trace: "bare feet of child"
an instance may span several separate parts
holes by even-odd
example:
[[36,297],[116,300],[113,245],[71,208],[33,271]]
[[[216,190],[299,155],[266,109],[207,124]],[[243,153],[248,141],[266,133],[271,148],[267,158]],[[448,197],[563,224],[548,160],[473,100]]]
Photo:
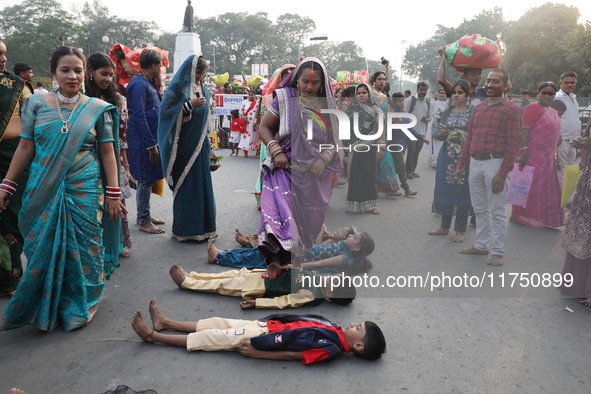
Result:
[[153,343],[153,330],[151,330],[145,322],[142,315],[140,310],[137,310],[134,314],[132,320],[132,328],[141,339],[145,342],[149,343]]
[[215,237],[210,237],[208,241],[208,262],[211,263],[215,263],[216,261],[217,255],[223,251],[219,249],[214,244]]
[[589,298],[579,301],[579,303],[585,306],[590,307],[591,307],[591,298]]
[[430,235],[445,235],[449,234],[449,230],[448,229],[440,228],[436,230],[432,230],[427,233]]
[[235,238],[238,243],[242,246],[245,247],[249,247],[251,246],[249,241],[248,238],[247,234],[245,234],[238,229],[235,229],[236,233]]
[[458,243],[462,243],[463,242],[465,238],[464,237],[464,233],[458,232],[457,231],[452,239],[452,242]]
[[10,390],[10,394],[28,394],[25,391],[17,388],[13,388]]
[[188,273],[181,267],[175,264],[170,268],[169,273],[174,282],[176,283],[179,288],[182,288],[181,285],[185,279],[186,278],[188,277]]
[[155,298],[152,298],[149,304],[149,311],[153,326],[154,331],[161,331],[167,329],[166,322],[167,318],[161,313],[156,304]]

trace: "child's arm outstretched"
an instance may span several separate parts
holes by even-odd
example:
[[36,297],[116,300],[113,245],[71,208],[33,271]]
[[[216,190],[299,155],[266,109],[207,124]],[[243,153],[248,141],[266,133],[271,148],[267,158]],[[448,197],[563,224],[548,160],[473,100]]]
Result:
[[292,361],[304,360],[303,352],[287,351],[269,351],[259,350],[254,348],[249,341],[243,341],[241,345],[235,350],[245,357],[262,359]]

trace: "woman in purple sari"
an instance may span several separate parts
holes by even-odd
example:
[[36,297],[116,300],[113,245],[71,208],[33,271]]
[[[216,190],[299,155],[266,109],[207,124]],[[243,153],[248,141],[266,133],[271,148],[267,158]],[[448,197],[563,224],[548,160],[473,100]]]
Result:
[[522,130],[520,156],[518,160],[521,169],[526,165],[535,167],[530,190],[525,208],[513,204],[512,208],[511,221],[516,221],[530,227],[558,227],[564,225],[564,210],[560,207],[561,195],[561,187],[557,174],[555,155],[556,148],[560,137],[560,130],[561,126],[558,112],[549,106],[553,100],[558,89],[554,82],[542,82],[538,88],[538,101],[526,107],[523,113],[523,132]]
[[258,247],[269,267],[263,278],[275,278],[281,266],[292,262],[297,267],[304,253],[312,247],[313,240],[321,231],[331,194],[331,171],[340,171],[340,162],[336,156],[336,144],[333,137],[330,119],[321,115],[321,109],[337,109],[326,69],[318,59],[309,57],[302,61],[276,91],[277,95],[268,109],[259,128],[259,134],[269,153],[263,164],[264,179],[261,200],[261,225],[258,237]]

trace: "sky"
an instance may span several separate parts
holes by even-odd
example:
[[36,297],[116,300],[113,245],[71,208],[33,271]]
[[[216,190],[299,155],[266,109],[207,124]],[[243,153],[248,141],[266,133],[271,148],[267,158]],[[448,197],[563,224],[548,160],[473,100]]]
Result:
[[[377,1],[369,2],[367,11],[363,10],[363,2],[304,0],[289,2],[262,0],[257,1],[227,0],[216,2],[193,0],[194,15],[204,19],[227,12],[267,12],[271,20],[275,20],[280,14],[291,13],[312,18],[317,26],[316,33],[328,36],[329,40],[340,41],[354,40],[362,49],[365,56],[372,60],[378,60],[383,56],[390,61],[391,67],[399,69],[403,52],[409,44],[415,45],[428,38],[434,33],[438,24],[450,27],[459,25],[464,19],[470,19],[484,10],[501,7],[505,20],[516,20],[529,9],[544,4],[539,0],[495,0],[488,2],[459,0]],[[157,23],[163,32],[177,32],[181,30],[187,0],[170,0],[163,2],[152,0],[100,0],[102,4],[106,5],[112,14],[126,19],[151,20]],[[567,6],[576,6],[581,14],[580,23],[591,20],[591,1],[585,0],[559,1]],[[82,0],[58,0],[66,10],[71,11],[73,3],[82,4]],[[3,7],[21,3],[21,0],[2,0]],[[297,50],[293,50],[292,56],[297,58]]]

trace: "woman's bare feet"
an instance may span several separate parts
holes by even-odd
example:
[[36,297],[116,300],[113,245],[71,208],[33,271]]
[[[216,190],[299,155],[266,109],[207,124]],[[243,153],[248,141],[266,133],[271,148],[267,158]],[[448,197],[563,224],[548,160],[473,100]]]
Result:
[[186,278],[188,277],[188,273],[181,267],[175,264],[175,265],[171,266],[169,273],[174,282],[176,283],[179,288],[183,288],[181,286],[185,279]]
[[151,222],[148,223],[143,225],[139,225],[139,230],[151,234],[161,234],[166,232],[162,229],[156,226]]
[[579,302],[579,303],[585,306],[590,307],[591,307],[591,297],[580,301]]
[[131,256],[131,252],[128,248],[124,248],[121,254],[121,257],[126,258],[130,257]]
[[464,241],[465,237],[464,238],[464,233],[458,232],[457,231],[452,239],[452,242],[458,243],[462,243]]
[[270,263],[268,266],[267,270],[261,276],[261,278],[274,280],[281,272],[281,268],[279,264],[277,263]]
[[210,237],[208,240],[208,262],[211,263],[215,263],[217,258],[218,254],[223,252],[223,251],[217,248],[214,243],[215,237]]
[[25,391],[17,388],[13,388],[10,390],[10,394],[28,394]]
[[140,310],[137,310],[134,314],[132,320],[132,327],[136,333],[144,342],[153,343],[153,333],[154,331],[150,329],[143,318]]
[[449,234],[449,229],[440,228],[436,230],[432,230],[427,233],[430,235],[445,235]]
[[238,229],[235,229],[236,233],[235,238],[236,240],[241,246],[246,247],[250,247],[251,245],[249,239],[248,241],[248,236],[249,235],[245,234]]
[[153,326],[154,331],[161,331],[167,329],[166,322],[167,318],[162,314],[156,304],[155,298],[152,298],[149,304],[149,311]]

